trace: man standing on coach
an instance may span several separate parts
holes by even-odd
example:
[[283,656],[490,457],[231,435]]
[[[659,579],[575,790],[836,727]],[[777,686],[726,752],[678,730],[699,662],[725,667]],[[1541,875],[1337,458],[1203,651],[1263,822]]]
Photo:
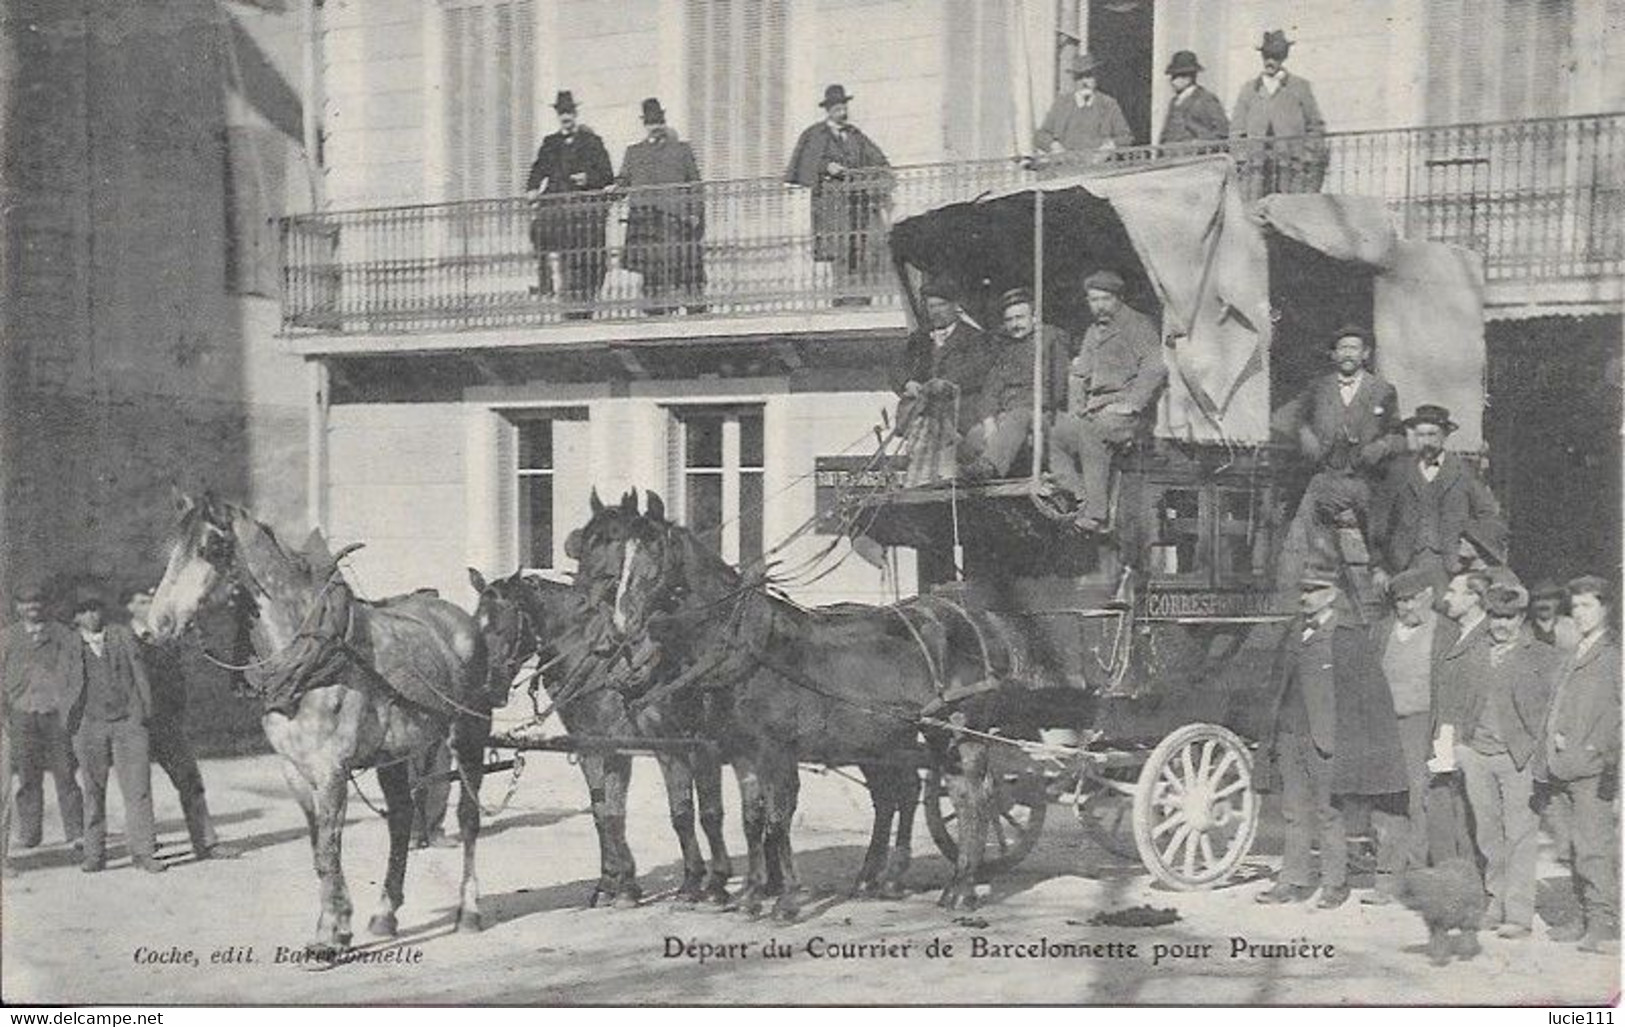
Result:
[[59,709],[67,686],[64,671],[65,648],[74,641],[68,629],[46,617],[47,596],[43,587],[31,582],[18,590],[15,597],[18,620],[0,632],[0,685],[4,690],[11,754],[18,781],[14,813],[18,847],[26,849],[42,844],[43,780],[48,769],[53,777],[66,840],[77,845],[83,832],[83,797],[75,778],[77,768],[69,735],[64,729]]

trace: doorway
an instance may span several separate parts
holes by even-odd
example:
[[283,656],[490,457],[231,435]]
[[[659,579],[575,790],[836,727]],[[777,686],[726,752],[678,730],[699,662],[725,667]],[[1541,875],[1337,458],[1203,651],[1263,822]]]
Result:
[[1099,88],[1118,102],[1138,144],[1150,143],[1153,70],[1153,0],[1089,0],[1087,25],[1088,47],[1103,63],[1096,76]]

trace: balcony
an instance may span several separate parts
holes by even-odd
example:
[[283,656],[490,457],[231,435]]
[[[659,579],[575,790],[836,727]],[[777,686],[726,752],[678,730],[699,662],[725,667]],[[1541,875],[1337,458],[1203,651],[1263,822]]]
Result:
[[[820,194],[767,179],[544,198],[535,205],[519,198],[296,215],[282,220],[282,324],[286,333],[334,335],[456,331],[656,317],[772,315],[841,307],[898,308],[903,303],[886,249],[887,220],[893,208],[913,210],[1035,181],[1039,176],[1086,166],[1074,161],[1034,167],[1003,160],[891,168],[827,184]],[[1331,134],[1316,146],[1326,154],[1321,192],[1382,197],[1403,235],[1460,245],[1484,255],[1490,289],[1616,283],[1625,275],[1625,113],[1544,120]],[[1100,158],[1114,166],[1150,164],[1200,153],[1230,152],[1248,193],[1313,188],[1314,173],[1295,173],[1281,158],[1301,141],[1277,138],[1264,153],[1258,141],[1125,149]],[[537,236],[550,252],[538,257]]]

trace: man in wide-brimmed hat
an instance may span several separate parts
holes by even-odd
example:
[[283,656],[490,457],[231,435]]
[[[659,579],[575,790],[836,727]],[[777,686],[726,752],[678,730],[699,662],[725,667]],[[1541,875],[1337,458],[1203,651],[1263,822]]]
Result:
[[868,303],[874,290],[884,285],[885,210],[890,201],[891,180],[885,153],[849,120],[852,96],[839,84],[830,84],[820,104],[826,115],[801,133],[788,164],[785,182],[812,190],[812,224],[815,261],[832,263],[837,305]]
[[703,308],[704,276],[702,242],[705,230],[705,208],[700,173],[692,147],[667,125],[666,113],[657,97],[642,101],[642,120],[647,135],[627,149],[617,184],[632,191],[628,203],[625,267],[643,274],[643,294],[654,302],[644,308],[650,314],[669,313],[680,299],[691,309]]
[[1249,200],[1272,193],[1319,192],[1329,159],[1324,137],[1327,128],[1309,81],[1291,74],[1283,67],[1293,43],[1281,29],[1267,31],[1258,47],[1263,65],[1262,73],[1242,86],[1231,120],[1232,153],[1238,164],[1243,189]]
[[1174,144],[1226,139],[1229,134],[1229,120],[1218,97],[1197,83],[1197,76],[1203,69],[1194,52],[1182,49],[1174,54],[1165,70],[1173,92],[1159,139],[1160,144]]
[[83,798],[76,779],[77,767],[69,735],[64,728],[59,708],[66,690],[65,653],[73,639],[68,629],[47,616],[48,591],[37,581],[27,581],[13,593],[17,620],[0,631],[0,687],[3,691],[13,770],[19,778],[14,810],[17,843],[27,849],[42,843],[43,781],[48,770],[53,779],[66,839],[77,844],[83,832]]
[[1058,483],[1079,501],[1073,522],[1084,531],[1099,531],[1108,517],[1107,493],[1112,449],[1150,430],[1153,405],[1167,378],[1160,331],[1154,320],[1124,303],[1125,280],[1117,271],[1101,267],[1084,278],[1084,289],[1093,320],[1068,368],[1066,409],[1056,417],[1049,444],[1050,464]]
[[[602,193],[614,180],[610,159],[599,135],[578,120],[579,108],[571,90],[559,91],[553,105],[561,128],[543,139],[526,181],[526,195],[538,205],[530,234],[541,261],[540,283],[543,294],[557,293],[572,306],[565,316],[586,319],[593,313],[586,307],[596,296],[608,269],[605,242],[608,205]],[[546,262],[548,253],[559,253],[562,283],[554,283]]]
[[1075,88],[1057,96],[1044,120],[1035,133],[1035,148],[1040,154],[1061,153],[1096,155],[1115,148],[1134,145],[1133,134],[1116,100],[1096,87],[1096,74],[1101,62],[1091,53],[1079,53],[1073,60],[1070,70]]
[[1409,436],[1411,452],[1391,462],[1385,480],[1375,492],[1369,526],[1390,575],[1415,566],[1425,567],[1441,585],[1456,568],[1463,539],[1469,536],[1491,564],[1505,564],[1506,524],[1494,495],[1462,457],[1444,450],[1446,439],[1457,427],[1447,408],[1434,404],[1422,404],[1401,424]]

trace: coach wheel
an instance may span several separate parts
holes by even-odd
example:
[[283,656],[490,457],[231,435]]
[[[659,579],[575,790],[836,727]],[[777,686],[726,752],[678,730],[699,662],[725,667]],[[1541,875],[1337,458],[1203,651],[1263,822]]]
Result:
[[1216,886],[1232,874],[1248,854],[1256,832],[1259,816],[1259,800],[1253,786],[1251,757],[1244,742],[1229,729],[1209,724],[1191,724],[1173,731],[1153,749],[1136,782],[1133,803],[1133,832],[1141,860],[1154,876],[1169,887],[1180,890],[1197,890]]
[[[989,752],[988,777],[992,799],[982,871],[987,876],[996,875],[1016,866],[1031,853],[1041,833],[1048,803],[1042,769],[1020,750],[999,746]],[[959,855],[959,823],[940,771],[933,770],[927,773],[925,791],[925,816],[930,833],[940,852],[952,863]]]

